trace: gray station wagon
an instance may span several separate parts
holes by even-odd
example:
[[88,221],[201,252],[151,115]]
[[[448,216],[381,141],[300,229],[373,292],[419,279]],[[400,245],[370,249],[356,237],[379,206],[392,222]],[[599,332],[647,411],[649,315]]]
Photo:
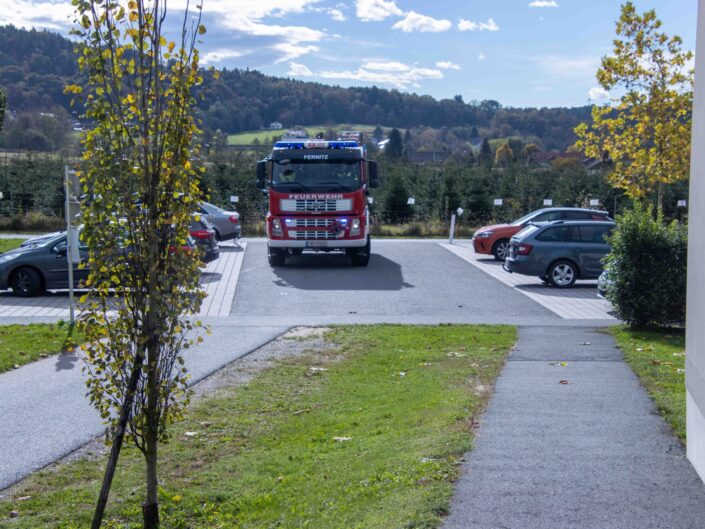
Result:
[[545,224],[531,224],[511,239],[509,253],[504,266],[508,272],[537,276],[544,281],[558,288],[569,288],[579,279],[597,279],[603,271],[602,259],[611,251],[606,238],[616,226],[613,222],[557,221]]

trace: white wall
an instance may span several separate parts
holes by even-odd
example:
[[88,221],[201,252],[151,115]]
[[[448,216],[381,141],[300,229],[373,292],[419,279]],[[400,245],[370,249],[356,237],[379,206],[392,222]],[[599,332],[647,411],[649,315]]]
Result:
[[689,202],[688,297],[686,342],[687,434],[687,456],[701,477],[705,482],[705,239],[702,228],[705,223],[705,0],[699,0],[697,27],[695,98],[694,99],[690,189]]

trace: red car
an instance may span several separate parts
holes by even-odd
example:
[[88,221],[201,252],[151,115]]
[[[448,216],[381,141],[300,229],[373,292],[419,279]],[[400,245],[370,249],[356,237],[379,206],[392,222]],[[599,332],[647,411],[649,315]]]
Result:
[[588,221],[612,221],[606,211],[564,207],[566,208],[546,208],[535,211],[509,224],[500,224],[482,227],[477,230],[472,239],[475,252],[481,254],[493,255],[497,260],[504,261],[508,254],[510,239],[530,223],[548,222],[557,220]]

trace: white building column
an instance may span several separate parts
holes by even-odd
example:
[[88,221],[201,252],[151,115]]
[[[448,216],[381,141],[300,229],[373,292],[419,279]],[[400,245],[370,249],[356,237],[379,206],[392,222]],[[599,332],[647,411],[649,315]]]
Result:
[[705,224],[705,0],[699,0],[697,24],[696,67],[693,120],[689,206],[688,293],[686,344],[687,455],[701,478],[705,482],[705,239],[702,228]]

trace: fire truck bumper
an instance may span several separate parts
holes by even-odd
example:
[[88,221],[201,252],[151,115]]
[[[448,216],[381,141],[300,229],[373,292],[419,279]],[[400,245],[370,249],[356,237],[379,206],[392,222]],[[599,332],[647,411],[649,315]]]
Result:
[[360,239],[338,240],[276,240],[274,239],[268,240],[268,246],[274,248],[285,248],[308,249],[314,250],[319,249],[341,249],[359,247],[364,247],[367,242],[365,237]]

